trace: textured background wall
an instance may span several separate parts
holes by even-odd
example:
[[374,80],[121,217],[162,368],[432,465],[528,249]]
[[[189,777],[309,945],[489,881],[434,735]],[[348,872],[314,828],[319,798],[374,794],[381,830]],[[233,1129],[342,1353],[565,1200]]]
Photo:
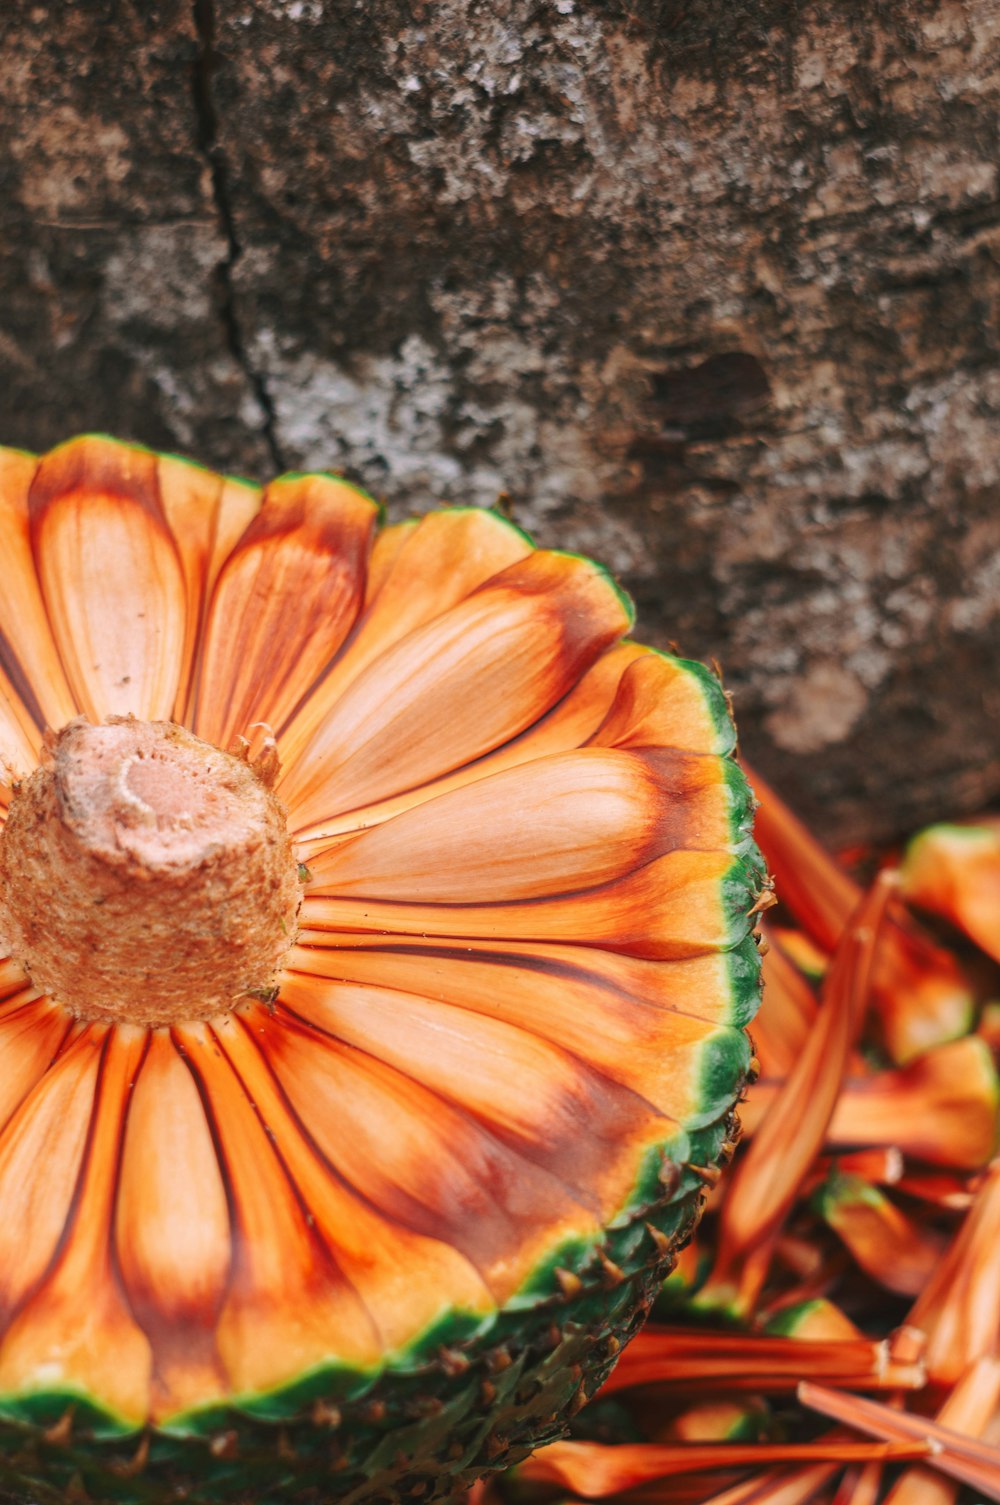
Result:
[[261,478],[277,467],[339,467],[405,513],[441,498],[489,503],[507,490],[517,518],[543,539],[607,559],[637,598],[643,635],[721,661],[737,697],[745,745],[833,838],[889,833],[927,815],[978,805],[1000,793],[1000,369],[998,365],[1000,10],[995,0],[906,0],[797,6],[785,0],[489,0],[143,0],[37,0],[4,8],[0,34],[0,435],[34,449],[82,428],[103,428]]

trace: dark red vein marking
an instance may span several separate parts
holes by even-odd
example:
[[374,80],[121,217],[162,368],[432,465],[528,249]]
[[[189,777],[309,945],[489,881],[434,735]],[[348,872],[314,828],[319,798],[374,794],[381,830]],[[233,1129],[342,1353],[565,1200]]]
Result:
[[41,708],[30,679],[23,668],[8,638],[0,628],[0,665],[41,735],[47,726],[47,720]]
[[[302,1217],[309,1241],[315,1248],[328,1273],[355,1294],[372,1325],[373,1331],[378,1332],[378,1328],[361,1295],[336,1260],[332,1251],[318,1230],[315,1218],[263,1118],[257,1105],[214,1028],[207,1026],[208,1031],[260,1127],[265,1141],[274,1155]],[[220,1150],[220,1164],[234,1221],[233,1226],[243,1235],[239,1214],[238,1197],[231,1195],[232,1185],[224,1153],[214,1133],[213,1138]],[[185,1059],[196,1080],[205,1103],[207,1090],[189,1053],[183,1052]],[[234,1268],[238,1244],[234,1238]],[[214,1109],[207,1108],[213,1114],[210,1124],[214,1124]]]

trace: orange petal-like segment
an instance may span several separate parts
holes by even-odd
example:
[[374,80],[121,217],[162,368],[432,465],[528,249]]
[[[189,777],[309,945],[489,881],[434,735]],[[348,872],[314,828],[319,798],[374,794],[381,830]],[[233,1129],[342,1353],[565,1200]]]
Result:
[[937,1045],[963,1035],[972,1026],[973,1006],[969,984],[952,953],[928,940],[925,935],[913,927],[899,902],[890,907],[891,923],[884,938],[873,979],[873,996],[879,1031],[893,1059],[902,1064]]
[[[4,679],[34,725],[27,730],[30,742],[37,749],[37,737],[47,724],[57,729],[73,717],[77,711],[56,650],[37,577],[31,546],[28,495],[39,462],[35,456],[0,446],[0,535],[3,539],[2,584],[0,591],[0,683]],[[0,757],[5,753],[3,733],[0,729]]]
[[325,475],[286,476],[268,485],[261,507],[223,565],[208,610],[199,670],[194,730],[205,739],[224,748],[257,721],[277,729],[293,711],[340,648],[360,609],[368,553],[378,511],[376,503],[347,483]]
[[904,895],[913,903],[945,918],[964,932],[991,957],[1000,962],[1000,820],[969,827],[940,825],[931,828],[917,836],[908,848],[901,869]]
[[91,1028],[77,1038],[42,1077],[0,1133],[0,1204],[7,1210],[0,1222],[0,1332],[7,1325],[13,1312],[43,1277],[70,1217],[93,1111],[103,1032]]
[[8,809],[12,780],[29,774],[36,765],[45,724],[62,725],[76,713],[56,652],[37,581],[30,545],[27,493],[37,465],[35,456],[0,446],[0,534],[4,539],[0,601],[0,815]]
[[742,1024],[743,1018],[731,969],[733,960],[725,953],[712,952],[666,962],[628,956],[606,950],[503,940],[496,945],[477,939],[450,946],[433,937],[368,938],[348,933],[303,930],[287,964],[295,971],[408,990],[429,971],[434,984],[429,988],[422,983],[414,990],[437,996],[438,984],[447,990],[452,969],[459,987],[463,963],[522,969],[533,976],[555,979],[554,987],[587,988],[587,1012],[598,1007],[617,1008],[622,998],[653,1009],[681,1013],[712,1024]]
[[838,1175],[820,1199],[822,1215],[846,1245],[857,1264],[884,1287],[902,1295],[915,1296],[922,1290],[941,1258],[944,1248],[942,1238],[908,1217],[878,1189],[855,1177]]
[[862,1443],[835,1439],[806,1443],[714,1443],[681,1445],[642,1443],[605,1444],[584,1442],[558,1441],[540,1450],[517,1467],[516,1478],[555,1485],[586,1499],[597,1499],[632,1490],[678,1473],[706,1471],[737,1466],[755,1468],[768,1464],[786,1462],[815,1463],[822,1460],[844,1462],[880,1458],[887,1461],[925,1456],[931,1451],[930,1444]]
[[278,788],[292,812],[292,826],[299,831],[327,817],[426,783],[479,757],[524,731],[565,695],[601,652],[626,631],[632,619],[616,589],[594,564],[572,556],[538,552],[509,567],[456,606],[397,641],[348,685]]
[[[0,1345],[0,1392],[65,1389],[99,1397],[114,1413],[134,1422],[144,1419],[149,1407],[151,1364],[150,1345],[131,1315],[117,1279],[112,1256],[112,1228],[123,1127],[130,1086],[141,1061],[147,1038],[144,1031],[124,1028],[108,1031],[103,1042],[91,1123],[79,1181],[62,1238],[44,1278],[18,1312]],[[22,1236],[31,1228],[31,1215],[22,1210],[15,1222]],[[51,1143],[44,1163],[35,1170],[36,1178],[46,1178],[51,1157]],[[59,1123],[59,1148],[68,1135],[65,1122]],[[59,1064],[72,1062],[69,1051]]]
[[[383,589],[400,551],[420,525],[421,519],[413,517],[381,528],[374,541],[367,574],[364,605],[366,610]],[[455,511],[447,514],[453,518],[459,514]]]
[[[704,1499],[700,1493],[691,1505],[807,1505],[814,1500],[827,1498],[820,1492],[841,1469],[841,1464],[820,1464],[807,1467],[755,1471],[750,1479]],[[860,1497],[851,1495],[852,1505],[864,1505]],[[880,1470],[880,1465],[867,1465]]]
[[752,1309],[764,1285],[776,1237],[823,1142],[854,1040],[861,1026],[873,967],[876,945],[890,891],[889,881],[883,877],[876,881],[843,938],[825,984],[823,1005],[804,1049],[730,1180],[721,1212],[716,1264],[697,1301],[709,1307],[723,1306],[744,1313]]
[[615,700],[603,724],[591,739],[595,745],[635,748],[664,746],[696,753],[729,754],[735,743],[735,731],[726,709],[722,689],[703,666],[649,650],[633,662],[624,673]]
[[133,714],[143,719],[170,719],[184,674],[183,654],[187,634],[187,593],[177,547],[166,521],[159,487],[156,455],[90,435],[61,445],[40,460],[29,494],[32,547],[52,632],[76,703],[91,720],[99,721],[111,714]]
[[187,603],[185,640],[182,658],[184,667],[173,716],[178,722],[186,720],[192,689],[196,646],[202,631],[205,612],[221,565],[260,507],[262,493],[259,487],[214,473],[175,456],[157,456],[157,471],[163,512],[177,547],[184,575]]
[[4,1063],[0,1075],[0,1132],[51,1065],[71,1027],[71,1021],[62,1010],[46,997],[40,997],[30,986],[6,1000],[0,1007],[0,1058]]
[[314,893],[439,904],[484,904],[538,899],[608,884],[664,854],[678,849],[713,850],[731,848],[730,800],[722,760],[662,750],[635,752],[589,748],[539,759],[443,795],[362,832],[310,861]]
[[[795,1389],[805,1372],[832,1385],[890,1389],[902,1383],[898,1372],[885,1382],[886,1344],[862,1337],[828,1340],[664,1327],[651,1323],[633,1339],[602,1389],[603,1394],[654,1384],[664,1391],[686,1394],[728,1390],[780,1393]],[[917,1389],[923,1382],[918,1366],[912,1366],[902,1382]]]
[[[424,946],[409,948],[387,944],[381,949],[335,949],[307,954],[300,946],[287,961],[290,969],[306,968],[311,975],[426,997],[518,1027],[570,1052],[597,1071],[641,1096],[667,1116],[683,1124],[690,1114],[709,1109],[702,1069],[704,1057],[728,1027],[686,1014],[629,991],[614,977],[588,968],[589,953],[561,957],[499,948],[494,951]],[[715,997],[727,984],[711,958],[697,959],[707,996]],[[686,964],[662,963],[664,971]],[[665,978],[660,986],[669,997],[669,983]]]
[[[972,1005],[969,988],[953,956],[913,927],[899,904],[895,904],[881,941],[872,982],[881,1032],[894,1059],[902,1063],[932,1046],[964,1034],[969,1029]],[[779,902],[797,919],[811,939],[831,954],[863,895],[860,887],[845,873],[758,774],[743,764],[759,802],[755,822],[755,835],[774,879]]]
[[483,509],[459,508],[430,514],[417,522],[408,522],[385,529],[377,539],[372,554],[364,612],[343,654],[306,704],[282,731],[279,748],[283,768],[289,771],[346,689],[368,665],[407,635],[456,605],[491,577],[530,555],[534,549],[526,537],[495,513]]
[[[8,957],[0,960],[0,1000],[6,1001],[17,993],[23,993],[30,988],[30,980],[21,965],[12,958]],[[27,1001],[22,998],[19,1002]]]
[[115,1248],[122,1281],[132,1311],[153,1347],[152,1414],[159,1418],[222,1394],[227,1386],[215,1346],[214,1330],[225,1297],[231,1258],[230,1220],[225,1189],[205,1111],[194,1080],[167,1033],[154,1031],[133,1091],[124,1138],[115,1224]]
[[344,664],[344,686],[358,671],[396,641],[457,604],[492,577],[535,553],[533,545],[522,532],[493,510],[458,506],[433,512],[415,524],[405,523],[388,529],[374,565],[365,618],[351,647],[350,662]]
[[[898,1186],[902,1180],[904,1168],[903,1155],[895,1144],[884,1148],[873,1147],[818,1157],[813,1166],[813,1174],[808,1180],[804,1189],[813,1190],[821,1185],[838,1172],[850,1176],[855,1176],[879,1186]],[[829,1144],[830,1135],[828,1130],[827,1140]]]
[[442,777],[391,798],[320,822],[323,833],[299,832],[309,842],[309,853],[324,851],[328,838],[371,826],[436,797],[539,758],[581,747],[603,720],[627,666],[649,651],[631,642],[619,642],[603,652],[572,689],[551,710],[520,735],[485,756]]
[[834,1111],[827,1140],[832,1144],[895,1145],[908,1156],[969,1171],[984,1166],[997,1147],[1000,1088],[991,1053],[979,1037],[971,1035],[928,1051],[903,1068],[850,1079]]
[[[1000,1409],[1000,1359],[983,1357],[969,1367],[960,1377],[936,1416],[937,1423],[973,1438],[981,1438],[996,1422]],[[906,1471],[885,1497],[885,1505],[953,1505],[958,1493],[958,1484],[927,1468],[918,1466]]]
[[31,773],[37,765],[38,755],[42,740],[32,715],[0,668],[0,814],[5,813],[9,806],[12,785],[15,780]]
[[452,1245],[475,1267],[498,1304],[506,1300],[560,1239],[597,1234],[599,1224],[562,1183],[506,1146],[481,1123],[407,1074],[334,1038],[279,1005],[275,1015],[258,1020],[259,1039],[287,1097],[335,1172],[390,1222]]
[[253,1011],[243,1020],[220,1021],[216,1028],[217,1038],[274,1137],[295,1188],[314,1221],[314,1225],[371,1314],[386,1351],[399,1351],[452,1310],[484,1314],[494,1309],[491,1295],[468,1260],[439,1238],[427,1238],[388,1220],[358,1196],[323,1156],[310,1129],[311,1112],[298,1116],[254,1041],[257,1025]]
[[256,1393],[296,1379],[304,1371],[329,1358],[362,1369],[375,1366],[381,1354],[379,1335],[363,1302],[324,1243],[276,1145],[256,1107],[207,1026],[189,1026],[174,1032],[210,1116],[234,1223],[232,1274],[216,1330],[217,1349],[231,1390]]
[[970,1212],[913,1307],[907,1321],[927,1334],[926,1366],[934,1382],[953,1384],[971,1363],[995,1351],[998,1337],[998,1314],[1000,1310],[1000,1205],[1000,1161],[991,1167],[977,1192]]
[[885,1469],[883,1464],[876,1462],[863,1465],[855,1465],[844,1471],[829,1505],[877,1505],[882,1492],[882,1486]]
[[[926,1416],[908,1414],[884,1404],[803,1381],[798,1390],[800,1403],[854,1429],[885,1440],[887,1444],[912,1442],[927,1447],[933,1467],[979,1492],[979,1496],[1000,1502],[1000,1448],[979,1441]],[[986,1384],[994,1383],[988,1376],[990,1361],[983,1361],[982,1375]]]
[[544,941],[605,948],[654,959],[682,958],[736,945],[750,929],[749,911],[756,898],[754,876],[728,853],[674,851],[619,879],[572,896],[476,905],[415,903],[359,898],[329,898],[306,893],[300,919],[305,928],[423,935],[467,939]]
[[610,1211],[625,1201],[634,1179],[640,1146],[661,1143],[676,1126],[631,1092],[598,1075],[582,1060],[536,1035],[499,1020],[414,994],[288,975],[281,998],[295,1012],[332,1036],[411,1075],[441,1098],[475,1117],[518,1153],[564,1181],[577,1198]]

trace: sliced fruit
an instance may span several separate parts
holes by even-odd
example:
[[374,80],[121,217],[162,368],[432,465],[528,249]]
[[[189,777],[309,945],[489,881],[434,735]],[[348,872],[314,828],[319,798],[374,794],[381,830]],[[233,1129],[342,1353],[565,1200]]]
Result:
[[495,514],[460,508],[377,533],[377,507],[336,476],[284,476],[261,492],[172,458],[87,435],[42,458],[0,451],[0,551],[15,562],[12,592],[0,606],[0,753],[26,781],[3,794],[0,913],[10,955],[0,964],[0,1488],[50,1502],[75,1490],[122,1502],[433,1498],[560,1434],[639,1325],[697,1216],[713,1165],[731,1152],[732,1113],[751,1066],[744,1028],[758,1002],[756,922],[764,878],[722,688],[702,666],[625,641],[632,609],[608,575],[584,558],[542,550]]

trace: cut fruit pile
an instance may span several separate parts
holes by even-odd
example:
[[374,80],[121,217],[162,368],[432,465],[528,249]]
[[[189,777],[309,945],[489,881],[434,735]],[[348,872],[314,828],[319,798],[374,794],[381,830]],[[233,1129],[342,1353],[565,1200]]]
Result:
[[863,888],[835,863],[756,774],[749,774],[760,804],[755,826],[779,899],[765,919],[764,1002],[752,1030],[761,1072],[740,1110],[744,1135],[731,1172],[712,1193],[707,1214],[659,1296],[652,1321],[631,1345],[601,1393],[576,1421],[574,1438],[541,1450],[507,1476],[478,1488],[474,1501],[569,1499],[702,1505],[944,1505],[1000,1499],[1000,1175],[996,1057],[1000,1037],[1000,821],[931,828]]
[[261,489],[92,435],[38,457],[0,450],[0,935],[0,1499],[219,1502],[438,1499],[562,1434],[644,1318],[722,1160],[751,1059],[744,1027],[758,1005],[761,862],[750,833],[751,802],[719,680],[700,666],[626,641],[631,607],[605,571],[577,556],[539,549],[496,513],[458,508],[380,530],[376,504],[335,476],[286,476]]

